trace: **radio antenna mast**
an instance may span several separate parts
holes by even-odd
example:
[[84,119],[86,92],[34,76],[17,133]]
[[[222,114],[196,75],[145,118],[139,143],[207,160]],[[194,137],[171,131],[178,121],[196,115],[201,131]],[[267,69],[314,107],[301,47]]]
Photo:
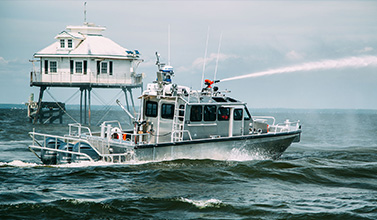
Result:
[[87,23],[86,12],[87,14],[86,7],[87,2],[84,2],[84,23],[85,25]]
[[204,79],[205,69],[206,63],[207,51],[208,47],[209,35],[210,28],[208,25],[207,36],[206,45],[204,58],[203,69],[201,82],[200,87],[202,90],[203,86]]
[[170,67],[170,49],[171,51],[170,45],[171,47],[170,43],[171,39],[170,41],[170,23],[168,26],[168,64]]
[[217,56],[215,70],[214,75],[214,79],[213,79],[215,82],[217,73],[218,65],[219,57],[221,45],[223,32],[221,32],[219,43]]

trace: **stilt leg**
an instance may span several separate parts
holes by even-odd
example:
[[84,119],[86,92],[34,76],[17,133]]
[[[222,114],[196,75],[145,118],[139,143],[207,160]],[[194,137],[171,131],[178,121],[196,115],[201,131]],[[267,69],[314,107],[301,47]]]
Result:
[[39,99],[36,113],[34,117],[34,122],[32,123],[36,124],[37,120],[38,120],[39,114],[41,107],[42,100],[44,91],[46,88],[45,86],[41,86],[40,88]]

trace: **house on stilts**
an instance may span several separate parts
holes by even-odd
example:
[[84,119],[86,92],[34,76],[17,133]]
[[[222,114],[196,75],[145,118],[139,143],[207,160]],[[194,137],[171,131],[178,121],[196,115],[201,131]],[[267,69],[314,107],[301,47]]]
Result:
[[139,51],[126,49],[108,38],[104,37],[102,33],[107,28],[86,22],[81,26],[69,26],[55,37],[55,42],[34,54],[33,66],[33,70],[30,74],[30,86],[40,87],[38,102],[34,102],[31,98],[28,104],[28,115],[31,121],[35,123],[38,121],[43,122],[47,120],[52,121],[59,118],[62,123],[62,115],[65,110],[64,103],[56,102],[42,102],[44,91],[50,87],[73,87],[77,88],[81,91],[80,100],[80,123],[87,124],[87,118],[90,121],[91,90],[95,88],[116,88],[124,90],[127,106],[129,106],[128,99],[134,107],[132,96],[132,89],[138,88],[142,88],[142,74],[135,73],[138,66],[142,61]]

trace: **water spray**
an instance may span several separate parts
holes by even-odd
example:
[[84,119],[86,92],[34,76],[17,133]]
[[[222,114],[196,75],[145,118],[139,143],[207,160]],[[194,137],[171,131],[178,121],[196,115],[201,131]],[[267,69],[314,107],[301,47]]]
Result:
[[230,81],[239,79],[259,77],[264,76],[278,74],[294,72],[303,71],[319,70],[332,69],[338,69],[348,67],[358,68],[370,66],[377,66],[377,56],[365,56],[361,57],[352,57],[335,60],[327,60],[316,62],[311,62],[293,66],[285,67],[259,72],[244,75],[233,77],[222,79],[221,82]]

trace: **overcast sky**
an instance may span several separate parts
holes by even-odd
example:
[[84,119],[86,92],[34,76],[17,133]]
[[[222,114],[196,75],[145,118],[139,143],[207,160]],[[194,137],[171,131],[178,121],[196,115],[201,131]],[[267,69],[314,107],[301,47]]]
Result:
[[[201,84],[201,79],[207,34],[209,28],[209,39],[205,78],[213,78],[220,36],[222,32],[221,49],[217,75],[219,79],[303,64],[309,62],[317,62],[355,57],[377,57],[377,1],[345,1],[340,1],[87,1],[87,21],[107,28],[104,35],[124,47],[130,49],[139,49],[145,62],[140,65],[138,72],[144,72],[147,76],[144,80],[145,84],[156,78],[155,58],[154,54],[157,50],[166,63],[168,55],[168,25],[171,31],[171,64],[175,69],[174,83],[182,84],[198,89]],[[368,65],[361,67],[349,67],[333,69],[322,69],[310,71],[301,71],[223,82],[218,85],[221,90],[227,89],[232,91],[231,95],[248,103],[250,108],[336,108],[377,109],[377,65]],[[54,42],[54,37],[69,25],[82,25],[84,18],[83,1],[2,1],[0,3],[0,103],[19,103],[26,102],[33,91],[38,97],[38,88],[29,88],[29,76],[33,66],[28,60],[33,58],[33,54]],[[58,100],[63,102],[75,93],[76,89],[53,89],[49,90]],[[115,96],[119,91],[112,90],[111,92],[97,91],[103,98]],[[68,104],[79,104],[78,96]],[[94,99],[94,104],[101,104]]]

